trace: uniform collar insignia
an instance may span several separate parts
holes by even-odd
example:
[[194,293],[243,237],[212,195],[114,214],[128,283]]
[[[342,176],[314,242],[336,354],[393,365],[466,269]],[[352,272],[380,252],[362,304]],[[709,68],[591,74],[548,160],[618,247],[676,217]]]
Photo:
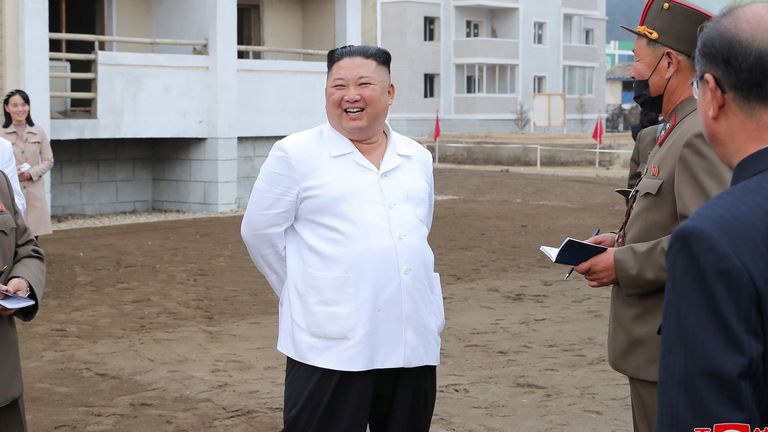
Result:
[[656,140],[657,145],[660,147],[662,146],[666,139],[675,127],[677,124],[677,116],[675,115],[670,122],[665,123],[657,137]]

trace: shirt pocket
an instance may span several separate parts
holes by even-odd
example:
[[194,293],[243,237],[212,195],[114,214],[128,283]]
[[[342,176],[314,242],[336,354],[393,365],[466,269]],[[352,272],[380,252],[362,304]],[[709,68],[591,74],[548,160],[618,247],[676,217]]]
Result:
[[444,329],[445,323],[444,302],[442,293],[440,277],[439,273],[433,273],[432,276],[431,293],[433,298],[434,312],[438,334]]
[[660,178],[656,178],[644,177],[639,183],[637,187],[638,191],[638,195],[641,197],[648,194],[653,195],[657,195],[660,188],[664,181],[664,179]]
[[350,274],[324,273],[318,272],[307,269],[303,274],[296,291],[298,295],[297,303],[292,314],[293,321],[311,335],[323,339],[347,339],[351,337],[354,327],[353,306],[354,302]]
[[36,165],[41,157],[41,152],[42,142],[39,137],[34,137],[28,139],[22,151],[24,152],[23,159],[34,161]]
[[423,178],[418,178],[409,185],[407,191],[408,203],[414,210],[417,219],[425,225],[429,226],[430,221],[428,221],[430,204],[430,189],[428,184]]
[[4,213],[0,213],[0,235],[12,236],[16,228],[15,221],[13,217],[8,211]]

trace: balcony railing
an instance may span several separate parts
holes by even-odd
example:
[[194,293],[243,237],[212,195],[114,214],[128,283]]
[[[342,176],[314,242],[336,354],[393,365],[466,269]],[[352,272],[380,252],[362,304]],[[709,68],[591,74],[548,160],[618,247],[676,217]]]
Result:
[[[98,52],[102,43],[110,43],[141,44],[139,45],[193,46],[193,53],[203,54],[207,53],[207,40],[193,40],[131,37],[65,33],[49,33],[50,40],[61,40],[61,52],[49,52],[49,59],[53,61],[50,74],[51,81],[51,90],[50,94],[52,110],[65,117],[78,117],[95,118],[96,112],[98,65]],[[66,41],[93,42],[93,51],[86,53],[79,53],[67,52]],[[75,86],[81,90],[71,91],[73,81],[84,82],[88,84]],[[72,62],[78,62],[78,71],[72,71]],[[72,100],[85,101],[73,107]]]
[[304,61],[306,56],[319,57],[324,59],[328,52],[324,50],[300,49],[296,48],[284,48],[260,46],[242,45],[238,45],[237,48],[238,54],[243,53],[247,59],[257,59],[261,58],[261,53],[265,53],[288,54],[297,57],[299,61]]

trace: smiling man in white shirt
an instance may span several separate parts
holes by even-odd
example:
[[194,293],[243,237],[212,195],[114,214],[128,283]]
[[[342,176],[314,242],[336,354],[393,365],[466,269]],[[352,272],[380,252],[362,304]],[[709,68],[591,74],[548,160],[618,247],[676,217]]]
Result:
[[279,327],[278,348],[287,358],[284,403],[284,432],[365,432],[368,425],[372,432],[428,432],[436,398],[436,370],[440,353],[440,336],[444,323],[443,301],[438,273],[434,273],[434,257],[427,240],[433,216],[434,190],[431,154],[418,143],[393,131],[385,121],[396,90],[390,80],[390,53],[380,47],[346,46],[329,51],[327,60],[326,107],[328,123],[284,138],[274,145],[254,185],[241,227],[242,237],[253,261],[279,297]]

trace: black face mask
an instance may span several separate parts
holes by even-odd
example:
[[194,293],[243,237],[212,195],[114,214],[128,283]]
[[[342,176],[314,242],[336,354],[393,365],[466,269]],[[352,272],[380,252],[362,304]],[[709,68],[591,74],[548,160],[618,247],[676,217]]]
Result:
[[654,96],[650,96],[650,86],[649,81],[655,71],[660,63],[664,56],[662,55],[650,74],[646,79],[640,80],[634,80],[633,85],[633,89],[634,95],[633,99],[643,110],[658,113],[662,112],[663,99],[664,93],[669,82],[669,78],[667,81],[661,94]]

